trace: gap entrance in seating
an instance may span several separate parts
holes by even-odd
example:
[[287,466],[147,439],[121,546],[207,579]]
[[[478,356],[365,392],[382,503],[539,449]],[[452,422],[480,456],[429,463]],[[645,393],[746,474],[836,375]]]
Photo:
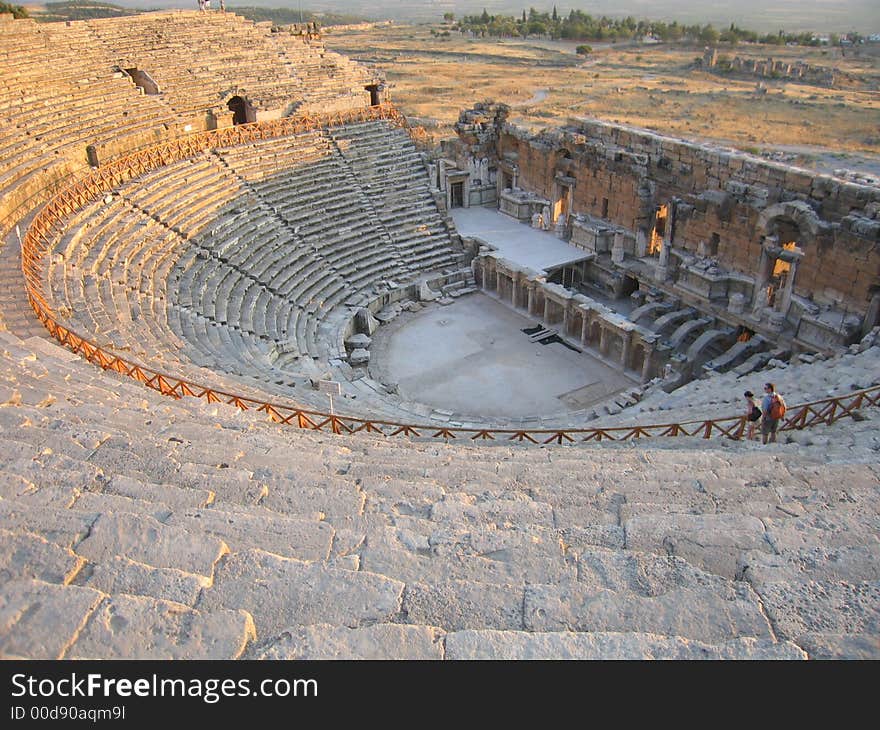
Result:
[[365,90],[369,92],[370,96],[370,106],[377,106],[380,104],[379,91],[379,86],[376,84],[370,84],[372,85],[365,86]]
[[228,109],[233,112],[233,124],[236,125],[246,124],[250,121],[256,120],[247,118],[252,115],[252,110],[249,116],[250,106],[245,99],[239,96],[233,96],[227,103]]

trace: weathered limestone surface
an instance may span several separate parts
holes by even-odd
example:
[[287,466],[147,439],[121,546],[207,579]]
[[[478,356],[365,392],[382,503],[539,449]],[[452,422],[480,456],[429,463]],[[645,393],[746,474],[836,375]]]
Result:
[[388,624],[379,624],[357,628],[342,627],[326,624],[316,624],[291,628],[269,642],[255,653],[255,659],[292,660],[398,660],[443,660],[443,631],[435,627]]
[[18,579],[33,579],[51,583],[65,584],[78,573],[85,561],[71,551],[48,541],[38,535],[25,532],[15,532],[0,528],[0,583]]
[[786,642],[776,643],[766,639],[746,638],[730,640],[719,644],[710,644],[678,637],[668,637],[642,633],[534,633],[503,631],[463,631],[446,634],[446,659],[453,660],[489,659],[494,660],[560,659],[583,660],[619,659],[630,660],[653,659],[744,659],[797,660],[806,658],[805,653],[795,645]]
[[77,546],[77,553],[98,563],[117,555],[160,568],[171,568],[210,577],[214,575],[214,566],[221,556],[229,552],[225,543],[213,537],[197,535],[177,527],[164,525],[149,517],[120,513],[107,513],[98,518],[87,538]]
[[235,659],[241,655],[249,641],[256,637],[251,615],[244,611],[216,611],[206,614],[172,602],[136,596],[118,595],[104,600],[92,614],[70,649],[68,656],[73,659],[101,658],[116,659],[135,657],[147,659]]
[[771,629],[761,611],[755,594],[746,586],[735,584],[727,586],[718,585],[708,589],[672,588],[658,595],[645,596],[593,587],[578,583],[553,586],[526,586],[524,605],[524,622],[527,629],[535,632],[558,631],[606,631],[613,632],[632,631],[670,636],[682,636],[708,642],[716,642],[741,636],[772,637]]
[[848,634],[808,633],[799,637],[798,645],[805,650],[811,659],[843,659],[876,660],[880,659],[880,638],[875,634],[852,635]]
[[197,534],[211,535],[225,542],[233,549],[241,549],[245,547],[255,547],[284,556],[307,560],[327,560],[334,532],[328,523],[315,520],[290,519],[269,511],[254,514],[208,509],[187,509],[174,512],[164,523],[180,527]]
[[494,628],[509,630],[521,630],[523,626],[523,588],[515,586],[500,586],[491,584],[459,581],[449,581],[438,584],[408,584],[404,593],[403,608],[407,622],[439,626],[448,631]]
[[167,568],[156,568],[115,555],[111,560],[92,565],[85,571],[88,575],[83,584],[111,595],[119,593],[140,595],[171,601],[193,607],[202,590],[212,585],[210,579],[204,576]]
[[6,500],[0,502],[0,522],[6,530],[19,531],[23,530],[40,535],[49,541],[64,547],[70,548],[78,544],[89,532],[99,514],[47,507],[35,511],[18,501]]
[[532,528],[525,530],[495,530],[484,527],[465,532],[432,531],[427,536],[408,529],[389,527],[375,533],[361,552],[362,568],[409,582],[435,582],[447,579],[508,585],[537,580],[554,581],[575,577],[575,566],[564,556],[559,536]]
[[675,514],[645,516],[634,518],[625,523],[627,548],[637,550],[664,552],[682,557],[708,571],[730,578],[734,578],[739,554],[745,550],[761,550],[770,551],[770,545],[765,538],[764,525],[759,519],[731,514],[705,514],[701,515]]
[[16,580],[7,582],[0,593],[0,656],[14,656],[36,659],[61,659],[82,628],[88,617],[104,598],[104,594],[88,588],[56,585],[35,580]]
[[797,642],[804,634],[842,634],[872,636],[880,636],[880,581],[849,583],[838,581],[811,581],[802,583],[764,583],[759,591],[765,609],[779,636]]
[[289,626],[328,622],[351,627],[390,620],[400,609],[403,584],[380,575],[326,567],[277,556],[258,550],[248,550],[230,556],[218,570],[213,587],[205,591],[197,607],[202,610],[214,610],[218,608],[242,608],[252,614],[260,635],[277,634]]
[[807,548],[819,545],[829,548],[880,544],[880,515],[875,513],[849,514],[838,509],[832,513],[824,510],[819,513],[806,515],[797,519],[766,519],[767,538],[777,551]]
[[740,572],[747,581],[757,588],[768,583],[823,581],[839,581],[851,583],[880,580],[880,543],[832,548],[821,545],[805,549],[787,550],[778,555],[757,551],[744,552],[741,558]]

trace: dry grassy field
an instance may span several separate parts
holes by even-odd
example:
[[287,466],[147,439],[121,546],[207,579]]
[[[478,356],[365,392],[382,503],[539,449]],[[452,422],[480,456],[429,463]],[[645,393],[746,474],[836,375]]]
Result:
[[700,70],[695,62],[704,50],[700,46],[644,45],[594,45],[587,59],[575,54],[575,43],[508,39],[471,39],[454,32],[443,38],[431,34],[441,26],[378,25],[368,29],[327,29],[326,46],[384,70],[395,102],[414,122],[423,124],[435,138],[450,135],[459,111],[483,100],[501,101],[513,106],[512,121],[535,129],[583,115],[647,128],[675,136],[722,142],[755,152],[778,148],[797,154],[796,162],[823,167],[859,166],[878,174],[880,157],[880,48],[847,49],[844,57],[840,49],[741,45],[719,49],[719,55],[781,59],[837,68],[847,74],[846,88],[829,88],[782,80],[764,80],[761,90],[756,77],[718,75]]

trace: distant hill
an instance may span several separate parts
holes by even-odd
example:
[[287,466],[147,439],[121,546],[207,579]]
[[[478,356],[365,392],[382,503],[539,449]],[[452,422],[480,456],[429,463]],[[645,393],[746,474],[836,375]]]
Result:
[[[48,2],[43,6],[30,6],[30,16],[40,22],[50,22],[115,17],[135,14],[151,10],[182,7],[195,9],[198,5],[197,1],[184,3],[176,2],[129,2],[122,4],[109,3],[98,0],[65,0],[56,2]],[[227,2],[227,10],[257,22],[268,21],[281,25],[316,21],[322,26],[326,26],[357,23],[363,22],[366,18],[360,15],[314,11],[299,7],[285,7],[237,6]],[[214,0],[213,5],[216,10],[219,6],[219,0]]]
[[[843,33],[856,30],[863,35],[880,32],[880,13],[877,0],[744,0],[732,3],[727,0],[687,0],[673,4],[666,0],[567,0],[445,0],[420,1],[414,0],[313,0],[266,0],[259,5],[260,19],[269,19],[285,24],[299,21],[299,9],[303,7],[303,16],[313,16],[325,25],[368,19],[376,20],[390,18],[406,21],[439,22],[448,11],[457,16],[480,14],[484,8],[490,14],[518,14],[532,7],[548,13],[555,4],[561,15],[577,8],[595,16],[604,15],[618,18],[630,15],[637,18],[690,23],[710,23],[719,28],[730,24],[764,33],[782,30],[789,32],[809,31]],[[197,9],[198,0],[119,0],[114,4],[93,2],[98,6],[146,10],[164,8]],[[247,17],[257,16],[257,5],[234,7],[234,0],[227,0],[227,8]],[[291,14],[276,14],[276,8]],[[76,2],[68,4],[82,6],[88,3]],[[280,20],[292,17],[296,20]]]

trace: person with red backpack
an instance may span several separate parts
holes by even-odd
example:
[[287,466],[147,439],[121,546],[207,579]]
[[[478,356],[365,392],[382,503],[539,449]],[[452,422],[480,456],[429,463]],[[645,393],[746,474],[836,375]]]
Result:
[[767,445],[769,436],[769,442],[775,443],[777,431],[780,420],[784,417],[786,409],[785,402],[781,395],[776,392],[774,384],[770,382],[764,384],[764,395],[761,406],[762,414],[762,424],[761,428],[762,438],[762,443]]

